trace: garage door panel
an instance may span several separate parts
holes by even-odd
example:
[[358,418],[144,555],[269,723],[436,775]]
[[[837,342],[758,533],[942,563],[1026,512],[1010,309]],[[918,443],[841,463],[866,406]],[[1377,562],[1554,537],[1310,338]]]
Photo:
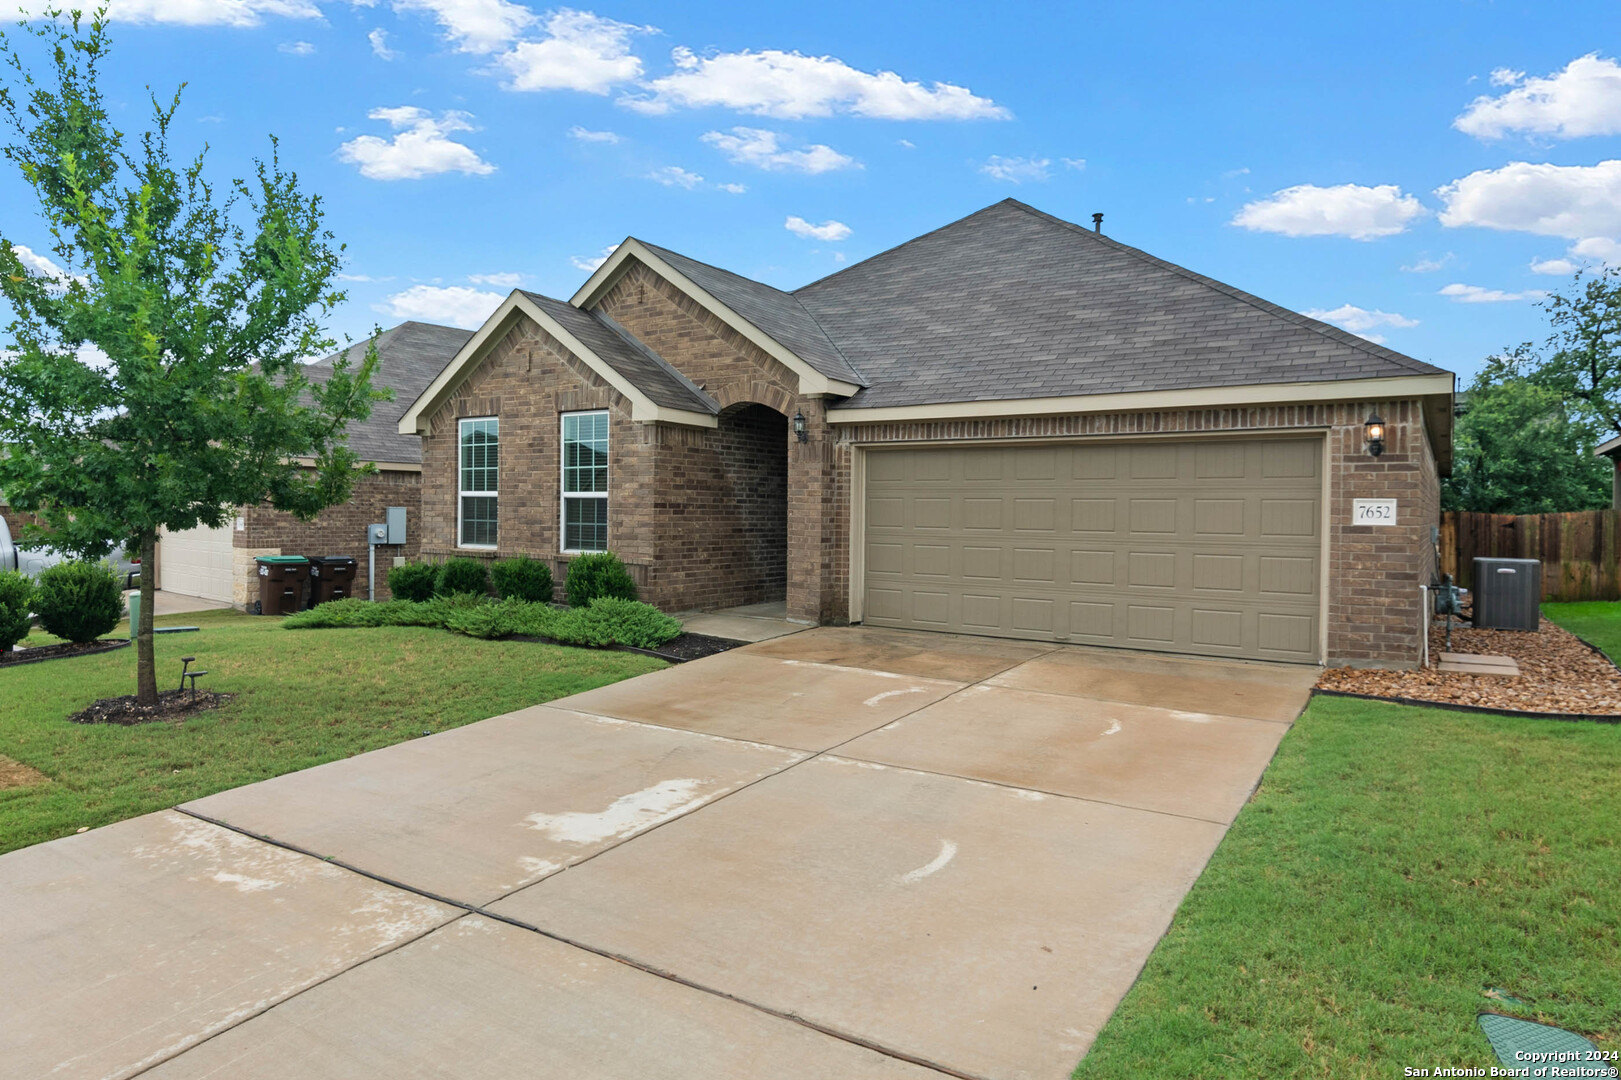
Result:
[[1318,651],[1321,558],[1320,440],[1217,440],[1030,447],[954,447],[871,452],[867,472],[864,617],[869,623],[1256,658],[1312,660]]
[[159,570],[164,591],[229,603],[234,601],[233,592],[234,558],[232,527],[228,524],[217,528],[200,527],[195,529],[163,533]]

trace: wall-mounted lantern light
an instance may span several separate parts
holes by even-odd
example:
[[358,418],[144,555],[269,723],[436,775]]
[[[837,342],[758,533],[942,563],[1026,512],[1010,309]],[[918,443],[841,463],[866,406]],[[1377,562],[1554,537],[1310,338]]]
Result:
[[1374,457],[1381,456],[1385,447],[1385,425],[1383,419],[1375,412],[1366,421],[1364,426],[1368,453]]
[[798,442],[804,443],[808,440],[806,419],[801,412],[796,411],[796,413],[792,419],[793,431]]

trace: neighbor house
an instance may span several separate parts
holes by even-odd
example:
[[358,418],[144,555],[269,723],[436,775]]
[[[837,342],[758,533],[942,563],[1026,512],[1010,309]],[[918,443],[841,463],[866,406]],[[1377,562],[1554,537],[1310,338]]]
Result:
[[[159,545],[157,583],[164,590],[228,602],[243,609],[258,599],[256,555],[348,555],[359,560],[354,595],[388,598],[386,574],[396,559],[416,557],[420,506],[421,440],[398,433],[400,416],[472,335],[468,330],[410,321],[382,333],[377,340],[380,362],[373,386],[392,389],[393,400],[376,404],[368,420],[348,425],[347,443],[361,460],[375,465],[376,473],[358,480],[350,501],[328,508],[308,523],[264,505],[238,508],[234,520],[219,528],[201,528],[163,534]],[[384,522],[389,506],[407,509],[407,544],[377,547],[377,582],[368,581],[367,525]],[[329,376],[340,352],[308,366],[307,375],[316,382]],[[363,360],[369,339],[345,350],[354,365]]]
[[789,618],[1271,660],[1406,666],[1419,660],[1424,587],[1435,575],[1438,474],[1450,468],[1452,374],[1009,199],[790,293],[628,238],[568,302],[515,290],[400,417],[399,433],[422,436],[421,553],[430,558],[528,553],[554,560],[561,574],[578,553],[610,549],[625,559],[649,601],[675,611],[784,600]]

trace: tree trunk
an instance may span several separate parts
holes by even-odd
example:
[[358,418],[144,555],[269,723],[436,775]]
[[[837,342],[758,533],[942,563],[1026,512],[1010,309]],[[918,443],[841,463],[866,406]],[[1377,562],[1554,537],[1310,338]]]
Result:
[[158,701],[153,638],[156,560],[156,533],[144,533],[140,539],[141,570],[140,577],[140,608],[137,635],[137,702],[142,705],[155,705]]

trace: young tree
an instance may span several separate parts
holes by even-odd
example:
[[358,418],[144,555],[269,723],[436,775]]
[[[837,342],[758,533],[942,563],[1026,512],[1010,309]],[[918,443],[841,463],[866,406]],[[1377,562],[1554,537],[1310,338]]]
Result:
[[[151,128],[132,140],[111,124],[99,84],[99,67],[110,49],[104,9],[88,20],[54,10],[20,36],[0,35],[0,59],[6,64],[0,102],[13,139],[2,151],[36,197],[56,263],[18,247],[14,221],[0,220],[0,291],[14,312],[7,341],[0,342],[0,489],[16,509],[36,513],[45,523],[38,537],[61,549],[94,557],[122,541],[142,558],[137,695],[143,705],[158,701],[152,646],[153,552],[160,530],[224,525],[237,506],[267,503],[306,519],[349,497],[359,468],[343,437],[348,421],[366,418],[378,394],[369,385],[378,360],[374,346],[358,366],[339,361],[330,379],[314,383],[303,375],[301,360],[334,350],[320,323],[345,296],[330,287],[343,250],[324,227],[320,198],[305,194],[274,153],[220,196],[205,177],[203,154],[177,165],[168,145],[180,91],[166,105],[153,96]],[[48,60],[37,68],[27,59],[32,37]]]
[[1455,430],[1453,475],[1442,482],[1443,509],[1510,514],[1564,512],[1606,507],[1610,501],[1611,463],[1593,456],[1592,450],[1599,440],[1596,426],[1557,392],[1526,378],[1506,376],[1501,363],[1494,362],[1478,375],[1464,397],[1466,405]]

